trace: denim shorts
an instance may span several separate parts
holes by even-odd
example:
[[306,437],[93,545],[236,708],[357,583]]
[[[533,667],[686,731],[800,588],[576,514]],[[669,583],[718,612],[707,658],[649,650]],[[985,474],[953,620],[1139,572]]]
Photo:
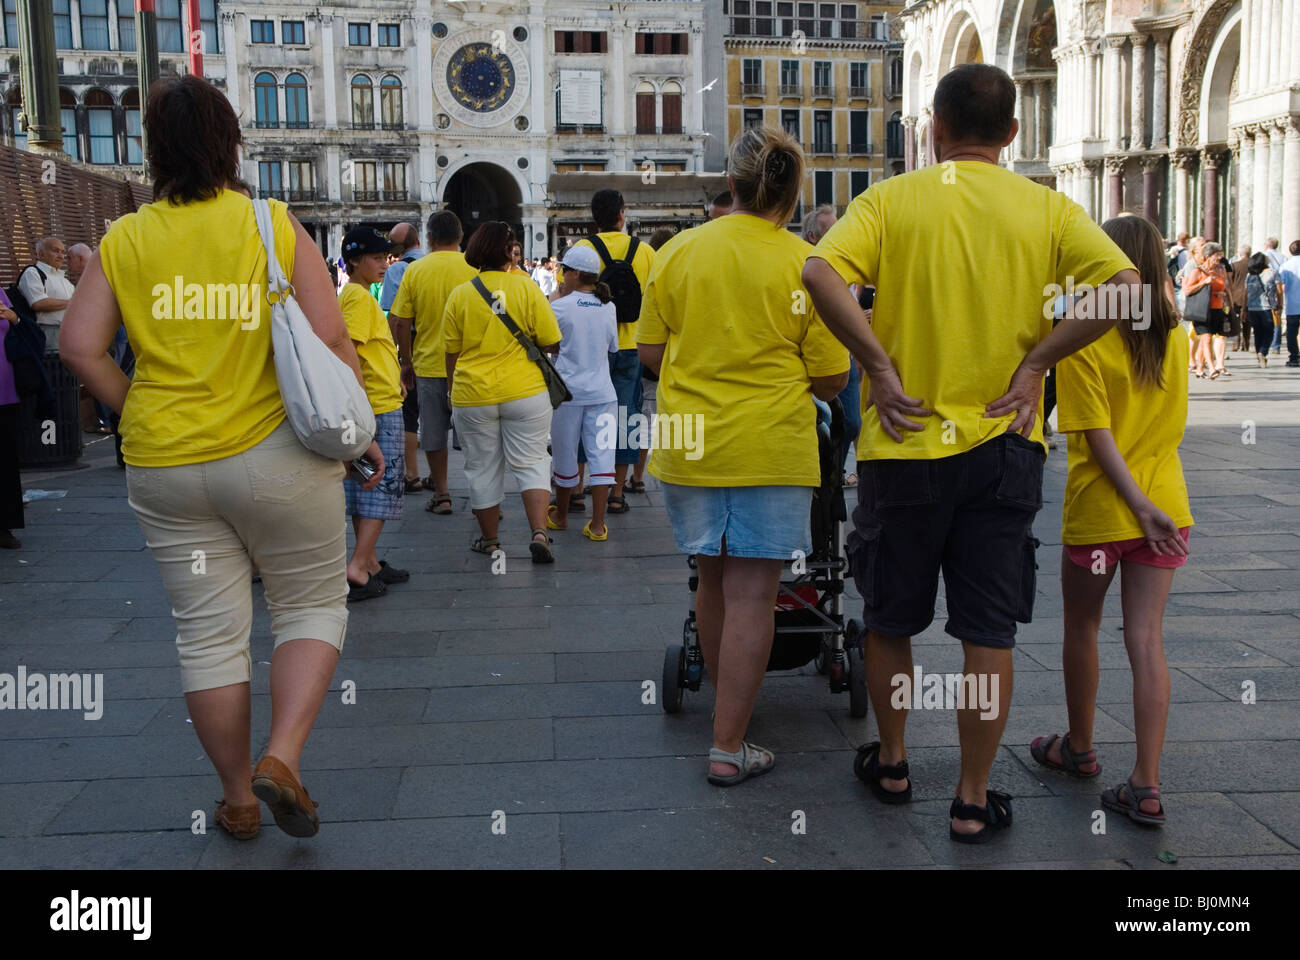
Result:
[[724,538],[727,556],[791,560],[796,551],[811,553],[811,532],[810,527],[812,488],[803,486],[749,486],[715,487],[691,486],[663,483],[663,494],[678,548],[685,554],[722,555]]

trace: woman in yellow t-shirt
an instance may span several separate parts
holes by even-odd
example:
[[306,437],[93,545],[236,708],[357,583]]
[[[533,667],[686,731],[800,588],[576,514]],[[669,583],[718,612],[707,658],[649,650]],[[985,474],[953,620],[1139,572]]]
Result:
[[1065,616],[1063,664],[1070,727],[1064,736],[1039,737],[1031,745],[1032,756],[1042,765],[1087,780],[1101,771],[1093,746],[1093,728],[1099,675],[1097,642],[1105,597],[1117,567],[1122,568],[1123,634],[1132,670],[1137,759],[1127,780],[1102,793],[1102,804],[1142,824],[1159,825],[1166,819],[1159,792],[1159,763],[1169,708],[1170,677],[1163,649],[1162,621],[1175,570],[1186,563],[1191,513],[1178,450],[1187,418],[1186,340],[1167,290],[1160,234],[1148,220],[1128,214],[1105,222],[1103,229],[1138,268],[1148,303],[1101,338],[1058,364],[1060,432],[1069,434],[1067,485],[1063,508],[1062,590]]
[[[159,568],[177,621],[177,644],[188,713],[225,789],[214,821],[240,840],[257,836],[264,799],[282,830],[294,836],[314,836],[320,819],[298,776],[298,760],[329,686],[347,625],[342,465],[303,448],[286,419],[272,356],[265,253],[249,198],[240,192],[240,123],[224,93],[199,77],[161,78],[150,90],[144,116],[154,200],[113,223],[87,269],[65,316],[62,359],[98,400],[120,413],[128,498]],[[347,334],[328,273],[314,242],[280,202],[270,200],[276,254],[314,331],[361,381],[357,354]],[[268,749],[250,778],[251,581],[254,563],[264,584],[275,645],[270,671],[273,711]],[[106,352],[123,321],[138,362],[130,382]],[[383,455],[374,443],[366,454],[383,473]]]
[[560,328],[545,296],[526,274],[511,272],[512,229],[501,221],[483,223],[472,235],[465,253],[466,263],[480,271],[478,277],[492,303],[485,299],[473,282],[462,283],[449,294],[441,324],[447,376],[455,426],[463,447],[472,508],[480,527],[480,536],[471,543],[471,550],[490,555],[499,549],[498,526],[507,467],[518,484],[532,534],[529,548],[534,564],[555,561],[545,523],[550,493],[551,456],[546,452],[553,410],[542,374],[495,310],[508,315],[539,347],[553,353],[560,342]]
[[696,608],[700,641],[708,672],[717,687],[716,714],[708,777],[715,785],[730,786],[773,767],[773,753],[743,740],[773,642],[773,615],[783,563],[811,551],[811,492],[820,481],[814,397],[829,402],[848,382],[849,354],[814,313],[800,276],[812,246],[786,229],[802,188],[805,161],[799,144],[782,131],[754,127],[741,134],[731,147],[728,165],[734,212],[674,237],[657,253],[644,291],[636,338],[642,364],[660,376],[649,471],[663,482],[663,494],[679,550],[697,556],[699,580]]
[[380,486],[369,490],[362,486],[363,479],[351,469],[344,483],[346,513],[352,518],[356,543],[347,571],[349,585],[348,600],[354,602],[385,595],[388,585],[409,581],[409,572],[391,566],[377,557],[376,546],[386,520],[401,520],[405,482],[405,437],[402,404],[406,391],[402,384],[396,346],[387,319],[370,291],[387,270],[391,241],[375,228],[358,227],[348,232],[341,245],[350,280],[339,295],[340,307],[351,339],[356,348],[367,393],[376,419],[376,440],[384,456],[385,465]]

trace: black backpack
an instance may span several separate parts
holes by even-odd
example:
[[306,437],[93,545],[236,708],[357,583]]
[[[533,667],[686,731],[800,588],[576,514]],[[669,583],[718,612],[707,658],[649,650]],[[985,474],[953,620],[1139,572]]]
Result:
[[[19,288],[19,284],[17,280],[5,291],[20,322],[9,327],[4,338],[5,356],[13,366],[15,386],[20,397],[36,395],[43,397],[49,395],[50,387],[44,368],[44,357],[46,346],[45,335],[37,323],[35,313]],[[43,282],[47,276],[33,264],[19,273],[19,281],[27,269],[36,269]]]
[[1182,250],[1175,250],[1169,257],[1167,261],[1167,272],[1177,287],[1178,282],[1179,266],[1179,260]]
[[599,277],[600,281],[608,285],[617,311],[617,322],[621,324],[637,322],[641,309],[642,291],[632,265],[641,241],[634,237],[630,238],[627,252],[624,258],[616,261],[611,257],[607,247],[598,236],[592,235],[589,241],[600,257],[605,267]]

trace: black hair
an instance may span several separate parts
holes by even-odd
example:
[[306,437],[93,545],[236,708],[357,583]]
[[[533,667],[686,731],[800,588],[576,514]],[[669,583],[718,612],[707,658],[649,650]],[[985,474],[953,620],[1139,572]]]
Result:
[[222,190],[241,185],[238,153],[242,138],[239,121],[224,93],[204,79],[191,75],[156,80],[148,93],[144,117],[148,166],[154,179],[153,197],[179,204],[213,198]]
[[710,205],[713,206],[731,208],[735,202],[731,191],[724,191],[713,198]]
[[617,230],[619,217],[625,207],[624,198],[618,190],[612,189],[602,189],[594,194],[591,203],[592,214],[598,231],[605,232]]
[[951,142],[976,142],[987,145],[1002,145],[1010,135],[1014,118],[1016,94],[1015,84],[1006,72],[989,64],[964,64],[947,73],[939,82],[934,94],[933,114],[941,119]]
[[1247,264],[1247,274],[1258,275],[1268,268],[1269,262],[1267,256],[1261,251],[1253,254]]
[[457,215],[452,210],[442,210],[432,213],[429,217],[427,223],[427,231],[431,244],[441,246],[459,244],[463,234],[463,227]]

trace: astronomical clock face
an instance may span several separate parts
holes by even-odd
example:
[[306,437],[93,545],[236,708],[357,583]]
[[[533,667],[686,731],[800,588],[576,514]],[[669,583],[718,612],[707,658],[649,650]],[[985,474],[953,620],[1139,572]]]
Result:
[[444,39],[438,44],[434,57],[435,92],[448,113],[461,123],[478,127],[494,126],[508,121],[522,109],[528,97],[529,75],[527,61],[522,50],[501,31],[469,30]]
[[515,88],[515,71],[510,59],[487,43],[472,43],[462,47],[453,54],[447,69],[447,82],[449,90],[457,102],[477,113],[491,113],[501,108],[509,99]]

